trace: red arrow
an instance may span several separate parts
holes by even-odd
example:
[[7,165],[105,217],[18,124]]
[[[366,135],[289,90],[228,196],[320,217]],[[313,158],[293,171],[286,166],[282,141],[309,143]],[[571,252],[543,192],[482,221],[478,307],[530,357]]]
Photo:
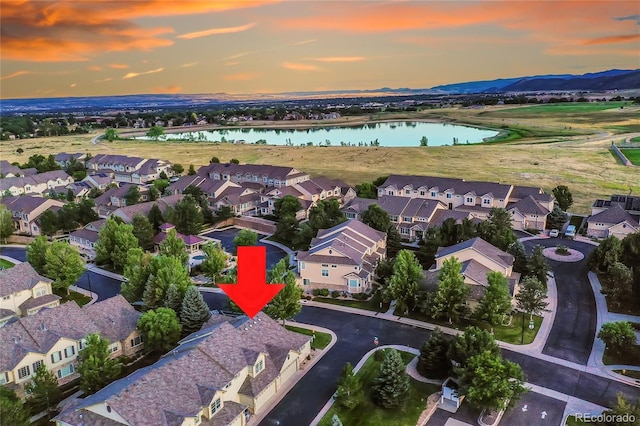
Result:
[[260,246],[240,246],[237,250],[237,278],[238,282],[235,284],[219,284],[219,286],[227,295],[232,300],[243,310],[246,315],[252,318],[283,288],[285,284],[266,284],[266,247]]

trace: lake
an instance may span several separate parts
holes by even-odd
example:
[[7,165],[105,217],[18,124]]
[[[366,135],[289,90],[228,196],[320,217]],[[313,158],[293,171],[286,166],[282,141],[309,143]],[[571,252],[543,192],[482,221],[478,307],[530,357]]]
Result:
[[[353,146],[370,145],[393,147],[411,147],[420,146],[421,138],[426,137],[428,146],[454,145],[454,139],[458,144],[477,143],[497,135],[498,131],[441,123],[407,122],[385,122],[351,126],[333,126],[298,129],[256,128],[244,127],[235,129],[215,130],[164,134],[159,140],[205,141],[212,142],[244,142],[250,144],[258,142],[273,145],[327,145],[332,146],[349,145]],[[151,138],[144,136],[136,138],[147,140]]]

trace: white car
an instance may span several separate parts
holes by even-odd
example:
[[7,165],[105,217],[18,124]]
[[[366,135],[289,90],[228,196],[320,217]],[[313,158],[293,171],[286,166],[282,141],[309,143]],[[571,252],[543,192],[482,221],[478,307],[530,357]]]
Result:
[[549,233],[549,237],[554,237],[554,238],[559,236],[559,230],[555,229],[552,229]]

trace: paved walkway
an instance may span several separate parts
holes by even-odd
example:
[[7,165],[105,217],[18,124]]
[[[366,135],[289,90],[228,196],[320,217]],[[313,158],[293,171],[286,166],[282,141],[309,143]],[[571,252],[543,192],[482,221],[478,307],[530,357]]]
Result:
[[101,275],[117,280],[123,281],[125,280],[123,276],[119,274],[112,272],[106,270],[98,267],[95,264],[89,263],[85,265],[86,269],[97,274]]
[[286,246],[280,243],[270,240],[267,239],[269,236],[266,237],[261,239],[260,242],[266,244],[272,245],[286,252],[289,257],[289,264],[292,265],[297,266],[297,262],[295,259],[296,254],[293,250]]

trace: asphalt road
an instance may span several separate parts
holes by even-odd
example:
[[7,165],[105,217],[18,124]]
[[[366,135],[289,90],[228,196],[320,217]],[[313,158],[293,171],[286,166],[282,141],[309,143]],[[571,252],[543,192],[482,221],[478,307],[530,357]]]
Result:
[[[235,253],[235,245],[233,241],[240,229],[234,228],[218,231],[214,231],[204,235],[207,237],[220,240],[222,246],[228,253]],[[275,246],[258,242],[256,245],[266,247],[266,256],[267,260],[266,263],[267,269],[269,269],[283,258],[287,258],[287,253],[283,250]],[[263,238],[265,235],[259,235],[259,238]]]
[[560,244],[578,250],[585,254],[585,258],[578,262],[559,262],[547,259],[554,272],[558,295],[558,304],[555,319],[550,333],[543,350],[544,354],[584,365],[586,365],[595,339],[597,319],[595,300],[587,275],[588,270],[587,259],[595,246],[582,242],[557,238],[531,240],[524,243],[525,247],[529,252],[536,244],[545,247],[554,247]]

